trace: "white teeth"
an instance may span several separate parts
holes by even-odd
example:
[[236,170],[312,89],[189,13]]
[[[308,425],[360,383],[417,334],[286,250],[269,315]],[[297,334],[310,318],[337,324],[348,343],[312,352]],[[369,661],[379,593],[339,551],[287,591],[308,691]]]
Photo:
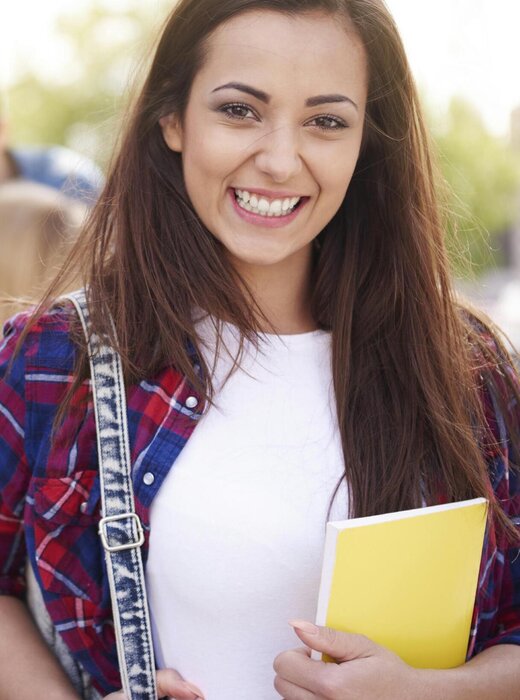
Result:
[[269,212],[271,215],[278,214],[282,211],[282,201],[278,199],[272,201],[269,208]]
[[275,199],[271,201],[264,197],[259,197],[245,190],[235,189],[235,195],[237,203],[243,208],[254,213],[270,217],[279,217],[288,214],[296,206],[302,197],[296,197],[281,199]]

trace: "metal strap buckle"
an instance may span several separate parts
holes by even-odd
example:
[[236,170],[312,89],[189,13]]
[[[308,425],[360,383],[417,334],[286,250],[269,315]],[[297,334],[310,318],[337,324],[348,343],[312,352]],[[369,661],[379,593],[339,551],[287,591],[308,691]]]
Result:
[[[101,538],[104,549],[109,552],[117,552],[141,546],[144,542],[144,531],[140,519],[136,513],[124,513],[115,515],[103,517],[99,522],[99,527],[98,532]],[[135,541],[124,544],[116,545],[110,545],[108,539],[106,527],[107,523],[120,521],[126,518],[129,518],[134,520],[136,524],[138,539]]]

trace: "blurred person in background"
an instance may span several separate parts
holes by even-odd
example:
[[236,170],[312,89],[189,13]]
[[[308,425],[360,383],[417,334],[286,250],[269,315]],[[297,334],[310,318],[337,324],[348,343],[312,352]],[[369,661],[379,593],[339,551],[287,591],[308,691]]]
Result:
[[[70,199],[51,187],[19,179],[15,179],[0,185],[0,327],[7,318],[28,305],[37,301],[64,261],[83,224],[87,208],[83,202]],[[71,287],[77,286],[72,280]]]
[[59,145],[13,146],[9,145],[8,102],[5,92],[0,92],[0,185],[14,179],[23,179],[49,186],[62,192],[69,197],[83,202],[90,206],[96,201],[104,181],[103,173],[94,162],[72,150]]

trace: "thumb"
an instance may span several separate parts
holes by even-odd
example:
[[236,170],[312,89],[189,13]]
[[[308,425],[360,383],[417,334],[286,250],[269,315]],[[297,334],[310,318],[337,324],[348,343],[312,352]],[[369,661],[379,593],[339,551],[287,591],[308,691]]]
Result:
[[182,676],[176,671],[172,669],[164,669],[157,671],[157,689],[159,698],[166,696],[174,698],[176,700],[195,700],[198,698],[204,700],[204,696],[201,690],[193,684],[187,681],[183,680]]
[[341,663],[346,661],[373,656],[377,653],[378,645],[363,635],[342,632],[329,627],[320,627],[304,620],[290,620],[289,623],[294,629],[301,641],[312,649],[325,654]]

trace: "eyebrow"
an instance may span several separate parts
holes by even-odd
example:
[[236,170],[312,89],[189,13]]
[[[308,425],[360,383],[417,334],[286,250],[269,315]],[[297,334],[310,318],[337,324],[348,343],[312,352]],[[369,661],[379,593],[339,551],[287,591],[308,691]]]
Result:
[[[243,83],[237,82],[229,82],[214,89],[212,92],[216,92],[225,89],[234,89],[246,93],[267,104],[270,102],[271,97],[265,92]],[[305,107],[314,107],[324,104],[348,102],[358,111],[358,106],[352,99],[344,95],[338,94],[327,94],[325,95],[320,95],[307,98],[305,102]]]

